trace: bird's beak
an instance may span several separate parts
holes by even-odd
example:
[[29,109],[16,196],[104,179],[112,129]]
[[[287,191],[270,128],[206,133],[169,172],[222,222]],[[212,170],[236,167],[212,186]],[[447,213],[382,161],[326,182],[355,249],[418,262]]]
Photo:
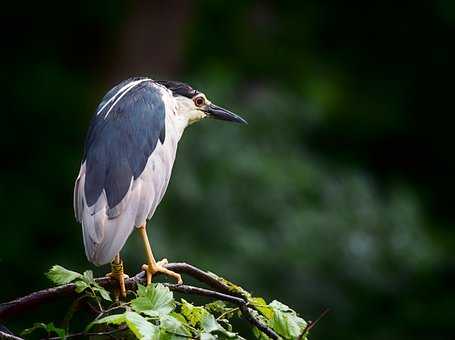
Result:
[[247,121],[241,117],[230,111],[220,107],[214,104],[210,103],[211,104],[208,104],[206,109],[204,110],[208,117],[216,119],[234,122],[238,123],[247,124]]

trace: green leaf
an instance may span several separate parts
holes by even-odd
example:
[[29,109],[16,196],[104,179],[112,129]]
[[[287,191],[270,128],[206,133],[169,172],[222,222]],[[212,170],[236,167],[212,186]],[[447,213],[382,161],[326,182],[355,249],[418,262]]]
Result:
[[261,312],[267,319],[272,319],[273,315],[273,309],[269,306],[267,304],[263,298],[261,297],[252,297],[248,299],[249,303],[250,303],[255,306],[257,310]]
[[159,328],[146,320],[146,319],[139,314],[134,312],[128,311],[125,312],[126,316],[126,323],[131,331],[135,334],[138,339],[143,339],[145,340],[152,339],[157,336],[159,332]]
[[256,339],[263,340],[269,340],[271,339],[256,327],[253,328],[253,333],[256,338]]
[[138,339],[147,340],[157,339],[159,331],[159,328],[146,320],[146,319],[139,314],[131,311],[127,311],[122,314],[111,315],[95,321],[88,327],[91,328],[95,324],[110,324],[119,325],[125,323],[128,327]]
[[119,325],[126,322],[126,318],[125,313],[121,313],[123,314],[118,314],[110,315],[94,321],[90,324],[89,325],[86,330],[87,330],[91,329],[93,325],[98,324],[110,324]]
[[93,289],[100,294],[103,299],[108,301],[112,301],[112,300],[109,293],[105,288],[101,287],[98,283],[94,282],[93,285]]
[[94,289],[100,294],[103,299],[108,301],[112,301],[112,300],[108,291],[101,287],[97,288]]
[[[260,340],[270,340],[270,338],[256,327],[253,327],[253,333],[256,338]],[[271,320],[266,319],[265,317],[256,311],[253,310],[252,312],[254,317],[260,321],[260,322],[269,326],[270,327]]]
[[202,332],[204,333],[201,333],[200,339],[203,340],[217,340],[217,337],[211,334],[212,333],[208,333]]
[[305,321],[296,314],[296,312],[287,306],[276,300],[269,304],[273,311],[273,316],[271,320],[269,320],[269,325],[279,334],[286,339],[294,339],[298,337],[303,331],[307,325]]
[[231,324],[229,323],[229,319],[224,318],[222,319],[218,319],[217,317],[217,320],[223,328],[225,328],[227,331],[232,332],[233,328]]
[[182,300],[181,312],[192,326],[196,326],[196,325],[201,323],[204,316],[209,313],[204,309],[205,308],[199,306],[195,306],[183,299]]
[[50,280],[56,284],[66,284],[71,282],[78,278],[81,278],[82,276],[81,274],[73,271],[71,271],[63,267],[58,265],[54,265],[46,274],[46,275]]
[[201,328],[202,328],[204,332],[210,333],[214,333],[218,334],[222,336],[221,338],[234,339],[238,338],[236,333],[230,332],[223,328],[215,319],[213,315],[207,312],[206,313],[202,318],[201,323]]
[[193,327],[197,327],[199,325],[202,330],[201,339],[205,336],[208,340],[214,338],[209,336],[211,332],[217,335],[219,339],[242,339],[235,334],[227,330],[220,325],[212,314],[207,311],[204,307],[199,306],[195,306],[183,299],[182,300],[181,312]]
[[141,285],[138,285],[138,297],[132,300],[131,303],[132,308],[137,312],[143,313],[153,317],[170,314],[175,307],[175,303],[172,292],[168,288],[161,284],[157,284],[156,286],[152,285],[145,287]]
[[86,283],[87,282],[80,280],[78,280],[76,281],[75,282],[76,287],[75,290],[77,293],[80,293],[82,292],[86,289],[90,287],[90,285]]
[[201,328],[206,332],[212,333],[211,332],[219,330],[221,328],[222,328],[215,319],[213,315],[206,312],[201,321]]
[[217,301],[214,301],[205,305],[205,309],[212,313],[217,313],[221,314],[227,311],[228,309],[225,302],[220,300],[215,300]]
[[170,314],[170,315],[175,318],[183,324],[187,326],[187,322],[184,316],[181,314],[174,311]]
[[146,286],[144,286],[140,284],[138,284],[137,287],[137,296],[140,296],[141,297],[146,295],[147,289],[146,291]]
[[36,330],[37,329],[44,328],[42,329],[47,329],[47,325],[43,323],[34,323],[32,327],[24,329],[21,333],[21,336],[24,336],[30,334]]
[[84,271],[83,275],[85,279],[89,282],[93,282],[93,283],[95,282],[93,276],[93,272],[90,270],[86,270],[88,271]]
[[24,330],[21,334],[21,336],[24,336],[29,334],[33,332],[38,329],[42,329],[46,331],[48,334],[53,333],[54,333],[62,339],[65,337],[66,333],[64,329],[56,327],[53,323],[53,322],[47,324],[43,323],[36,323],[30,328]]
[[173,316],[169,315],[163,315],[160,319],[160,335],[159,340],[182,340],[182,338],[190,337],[191,333],[185,325],[186,324],[185,320],[181,321],[181,318],[177,318]]
[[61,339],[64,339],[66,334],[65,330],[61,328],[55,327],[53,323],[52,322],[48,324],[47,325],[47,331],[51,333],[53,332],[57,334]]

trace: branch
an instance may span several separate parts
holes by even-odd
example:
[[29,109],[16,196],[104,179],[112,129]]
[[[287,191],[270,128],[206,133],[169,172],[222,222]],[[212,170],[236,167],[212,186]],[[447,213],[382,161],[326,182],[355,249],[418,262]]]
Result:
[[[212,275],[194,266],[184,263],[170,263],[165,265],[166,268],[181,274],[186,274],[211,287],[213,290],[185,285],[180,285],[164,283],[170,290],[186,294],[190,294],[203,296],[230,302],[238,306],[247,320],[267,335],[272,339],[279,339],[279,336],[270,328],[255,317],[252,312],[253,306],[250,306],[247,299],[238,292],[233,292],[231,288],[223,282]],[[29,310],[32,308],[57,299],[63,297],[71,297],[79,295],[75,291],[76,285],[72,283],[38,291],[12,301],[0,304],[0,321]],[[125,285],[127,290],[136,290],[138,284],[145,284],[145,273],[141,272],[134,276],[125,280]],[[103,287],[111,290],[117,287],[117,281],[108,277],[102,277],[94,280]]]
[[305,335],[331,310],[329,309],[325,309],[319,316],[316,320],[312,321],[309,321],[299,337],[298,340],[302,340]]
[[7,333],[2,331],[0,331],[0,339],[4,339],[19,340],[23,340],[23,338],[18,337],[12,334]]
[[[65,335],[65,339],[69,338],[78,337],[84,337],[97,336],[110,335],[119,332],[125,331],[128,327],[126,326],[121,326],[116,329],[110,330],[111,331],[99,332],[81,332]],[[54,337],[45,338],[48,340],[59,340],[62,338],[58,336]]]

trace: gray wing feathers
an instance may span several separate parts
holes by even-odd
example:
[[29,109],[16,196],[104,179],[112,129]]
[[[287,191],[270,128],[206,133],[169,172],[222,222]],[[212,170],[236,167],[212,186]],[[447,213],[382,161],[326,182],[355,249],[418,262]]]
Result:
[[111,262],[115,255],[119,253],[138,221],[138,214],[141,204],[143,204],[141,196],[141,186],[138,180],[132,183],[128,192],[124,198],[119,204],[122,208],[119,207],[109,208],[105,192],[102,193],[94,206],[88,207],[84,194],[85,174],[85,163],[81,168],[81,172],[75,186],[75,196],[76,218],[82,223],[83,238],[86,255],[89,260],[96,265],[102,265]]
[[174,158],[173,153],[168,151],[165,146],[159,144],[152,156],[150,156],[143,172],[136,180],[132,181],[129,191],[117,207],[109,208],[105,193],[104,191],[94,206],[88,207],[84,194],[85,174],[85,164],[82,164],[80,172],[75,184],[74,197],[74,202],[76,218],[82,225],[85,249],[87,258],[96,265],[102,265],[110,262],[122,248],[134,228],[143,224],[153,215],[165,192],[168,184]]

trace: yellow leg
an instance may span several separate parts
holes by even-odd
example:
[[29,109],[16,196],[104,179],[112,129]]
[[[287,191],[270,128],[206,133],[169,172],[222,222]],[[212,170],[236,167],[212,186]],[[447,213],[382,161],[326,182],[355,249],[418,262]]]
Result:
[[178,284],[182,284],[183,282],[180,274],[174,272],[162,266],[167,263],[167,259],[164,259],[158,262],[155,261],[146,231],[146,224],[144,224],[138,228],[139,232],[144,243],[147,259],[147,264],[143,264],[142,268],[146,273],[146,279],[147,285],[151,283],[152,277],[155,273],[160,272],[167,275],[175,278]]
[[112,271],[106,275],[117,280],[119,283],[119,289],[116,293],[117,296],[119,292],[121,297],[125,298],[126,296],[125,279],[129,277],[124,273],[123,266],[123,262],[120,257],[120,254],[117,254],[111,263],[111,269]]

